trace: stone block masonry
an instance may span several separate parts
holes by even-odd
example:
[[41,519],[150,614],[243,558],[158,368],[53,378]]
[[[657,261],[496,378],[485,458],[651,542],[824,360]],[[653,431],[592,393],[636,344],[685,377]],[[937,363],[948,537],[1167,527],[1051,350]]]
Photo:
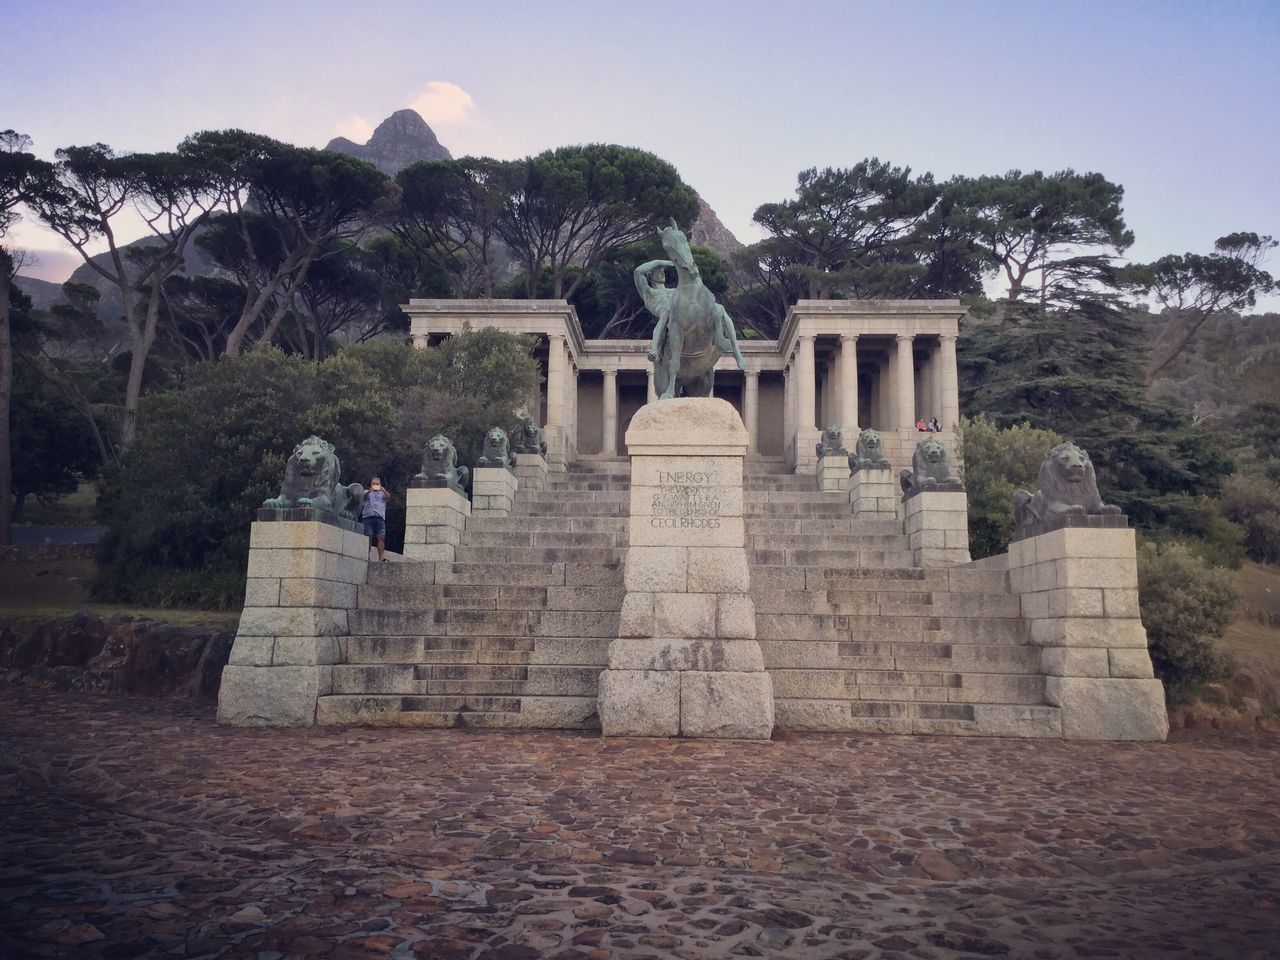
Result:
[[847,492],[850,487],[850,478],[848,464],[848,453],[840,455],[827,455],[820,458],[816,467],[817,489],[823,492]]
[[478,467],[473,471],[472,482],[472,516],[478,518],[482,517],[503,518],[510,516],[518,485],[517,475],[508,469],[500,467]]
[[454,560],[457,545],[461,543],[468,519],[471,515],[472,504],[463,493],[448,487],[430,487],[426,488],[411,488],[406,491],[407,504],[404,554],[408,559],[450,562]]
[[515,463],[515,473],[520,488],[527,490],[544,490],[547,486],[547,479],[548,467],[546,459],[543,455],[534,453],[516,453],[514,457]]
[[357,588],[367,580],[369,545],[366,535],[323,522],[296,520],[252,523],[245,603],[227,667],[223,670],[217,714],[220,723],[272,726],[311,726],[315,721],[317,700],[331,690],[333,664],[340,660],[338,637],[348,633],[348,611],[356,605]]
[[636,414],[626,435],[632,463],[628,552],[624,565],[624,594],[616,640],[609,647],[609,668],[600,675],[599,714],[605,736],[675,736],[764,739],[771,735],[774,719],[772,684],[758,643],[745,546],[742,470],[748,434],[730,404],[713,398],[685,398],[650,403]]
[[1010,585],[1021,597],[1022,616],[1030,622],[1031,640],[1041,648],[1041,670],[1045,677],[1047,702],[1061,709],[1063,738],[1087,740],[1164,740],[1168,726],[1162,683],[1154,679],[1145,630],[1139,618],[1135,536],[1133,530],[1068,527],[1015,542],[1009,548]]
[[959,491],[924,491],[908,497],[904,500],[904,526],[911,548],[914,565],[920,567],[938,567],[970,562],[966,493]]
[[898,515],[898,491],[892,469],[861,469],[849,475],[849,501],[853,516],[867,520],[896,520]]

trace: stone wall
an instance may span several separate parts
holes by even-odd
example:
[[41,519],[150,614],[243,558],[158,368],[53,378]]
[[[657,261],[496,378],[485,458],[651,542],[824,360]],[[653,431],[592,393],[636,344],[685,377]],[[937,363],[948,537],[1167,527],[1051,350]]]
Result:
[[317,698],[331,690],[331,665],[338,661],[340,652],[336,637],[348,633],[348,611],[357,605],[357,587],[367,581],[369,539],[361,533],[330,524],[311,521],[257,522],[252,524],[245,604],[228,666],[224,669],[217,716],[220,722],[246,725],[311,726],[314,722]]

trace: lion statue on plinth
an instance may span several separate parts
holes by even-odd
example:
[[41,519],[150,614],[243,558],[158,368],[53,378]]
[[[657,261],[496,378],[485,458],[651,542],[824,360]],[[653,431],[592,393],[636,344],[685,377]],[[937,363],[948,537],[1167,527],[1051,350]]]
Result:
[[959,491],[963,489],[961,481],[950,472],[949,459],[946,449],[935,437],[929,437],[919,442],[913,454],[911,470],[901,470],[900,480],[905,498],[926,491]]
[[1071,442],[1064,442],[1052,448],[1041,465],[1039,472],[1040,490],[1033,495],[1027,490],[1016,490],[1013,496],[1013,513],[1017,526],[1016,539],[1033,536],[1060,520],[1070,517],[1099,516],[1115,516],[1121,514],[1121,507],[1102,502],[1097,485],[1095,470],[1088,453]]
[[842,429],[835,425],[829,425],[823,432],[821,441],[816,444],[816,453],[819,459],[826,456],[847,456],[847,451],[843,446],[843,436]]
[[546,457],[547,445],[541,428],[531,420],[524,420],[516,437],[515,452],[521,454],[534,454]]
[[304,440],[295,447],[286,464],[284,479],[279,496],[263,501],[263,507],[282,509],[305,507],[332,512],[350,520],[355,514],[355,508],[363,498],[364,488],[358,483],[344,485],[339,482],[341,466],[332,444],[315,435]]
[[476,461],[476,467],[482,467],[512,469],[513,464],[510,456],[508,434],[501,428],[495,426],[486,433],[483,444],[482,454]]
[[851,474],[860,470],[883,469],[890,469],[890,464],[884,453],[882,437],[875,429],[867,428],[861,431],[855,445],[855,450],[848,459]]
[[436,434],[429,442],[424,453],[421,472],[412,479],[411,486],[418,487],[447,487],[460,491],[468,481],[470,473],[469,468],[457,465],[457,451],[450,439],[441,434]]

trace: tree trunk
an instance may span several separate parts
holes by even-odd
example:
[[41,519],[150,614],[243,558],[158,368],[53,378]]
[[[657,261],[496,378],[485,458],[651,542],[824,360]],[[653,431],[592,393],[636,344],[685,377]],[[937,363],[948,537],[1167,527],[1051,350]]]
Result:
[[10,430],[10,405],[13,381],[13,370],[10,328],[10,289],[12,262],[6,251],[0,249],[0,546],[8,546],[11,542],[10,504],[12,485],[11,437]]

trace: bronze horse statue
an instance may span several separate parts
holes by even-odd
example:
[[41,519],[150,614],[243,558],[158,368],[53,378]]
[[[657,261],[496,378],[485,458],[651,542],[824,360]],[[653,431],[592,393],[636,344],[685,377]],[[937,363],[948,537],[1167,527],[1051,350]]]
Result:
[[[646,307],[657,319],[649,356],[654,365],[654,387],[660,399],[671,399],[679,392],[687,396],[710,396],[714,385],[714,367],[723,354],[732,352],[740,369],[746,369],[731,319],[702,280],[685,235],[672,220],[668,226],[657,228],[661,243],[670,260],[652,260],[636,268],[632,277]],[[674,267],[678,278],[676,288],[665,287],[665,267]],[[659,271],[663,273],[656,286],[649,279]]]

